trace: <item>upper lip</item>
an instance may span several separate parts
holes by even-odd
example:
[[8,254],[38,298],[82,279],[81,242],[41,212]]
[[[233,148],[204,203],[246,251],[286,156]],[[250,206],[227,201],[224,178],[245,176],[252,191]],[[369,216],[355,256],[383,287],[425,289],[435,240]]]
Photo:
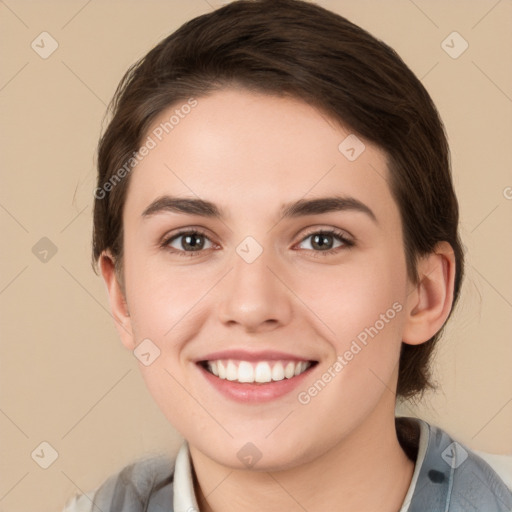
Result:
[[283,352],[268,350],[254,352],[240,349],[234,349],[230,350],[226,350],[214,352],[198,358],[194,360],[197,363],[205,361],[224,360],[233,359],[231,360],[250,361],[265,361],[276,360],[305,361],[316,361],[313,359]]

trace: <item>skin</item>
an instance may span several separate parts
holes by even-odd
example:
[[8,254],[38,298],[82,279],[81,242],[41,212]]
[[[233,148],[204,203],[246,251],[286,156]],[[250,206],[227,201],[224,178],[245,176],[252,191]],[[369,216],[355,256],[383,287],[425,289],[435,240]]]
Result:
[[[451,309],[455,266],[452,248],[444,242],[418,263],[419,284],[408,281],[399,211],[390,193],[385,152],[361,137],[367,149],[352,163],[337,148],[350,132],[302,101],[229,88],[198,99],[198,104],[134,169],[123,213],[124,237],[123,293],[108,250],[99,261],[122,342],[131,351],[147,337],[162,351],[150,366],[139,365],[147,386],[166,417],[188,441],[193,465],[195,490],[201,511],[355,511],[394,511],[399,510],[411,481],[414,466],[399,446],[394,425],[395,390],[401,341],[415,345],[426,341],[441,328]],[[233,348],[285,351],[319,361],[300,389],[269,403],[243,404],[227,399],[205,381],[194,360],[214,351]],[[365,328],[371,326],[397,301],[403,308],[306,406],[296,396],[317,381]],[[340,211],[289,219],[279,218],[279,207],[287,202],[335,195],[353,196],[374,211],[377,222],[359,211]],[[151,202],[164,194],[206,199],[222,207],[228,216],[224,220],[164,211],[144,219],[141,214]],[[201,227],[207,234],[203,251],[184,258],[159,245],[160,240],[182,228]],[[329,228],[341,229],[356,245],[348,248],[333,236],[327,241],[339,252],[324,257],[310,234]],[[235,249],[249,235],[264,249],[261,255],[249,265]],[[263,454],[255,466],[248,469],[236,454],[249,441]],[[156,119],[153,128],[168,118],[178,106],[174,105]],[[172,249],[184,251],[183,237],[172,241]]]

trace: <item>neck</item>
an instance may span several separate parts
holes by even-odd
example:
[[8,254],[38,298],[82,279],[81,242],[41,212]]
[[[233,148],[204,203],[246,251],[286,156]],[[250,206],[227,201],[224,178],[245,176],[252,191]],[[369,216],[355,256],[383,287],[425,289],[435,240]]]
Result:
[[413,475],[414,463],[406,456],[398,441],[393,414],[388,416],[384,422],[367,421],[336,445],[310,462],[282,471],[253,471],[233,469],[220,465],[191,446],[190,451],[193,462],[194,489],[201,512],[261,511],[276,512],[284,510],[306,510],[310,512],[333,510],[341,512],[359,510],[370,512],[397,512],[402,505]]

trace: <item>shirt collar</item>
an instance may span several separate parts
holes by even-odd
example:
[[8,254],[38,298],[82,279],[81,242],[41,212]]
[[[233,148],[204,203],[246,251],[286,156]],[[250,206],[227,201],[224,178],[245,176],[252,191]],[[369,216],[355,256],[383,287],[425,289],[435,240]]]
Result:
[[419,424],[420,428],[418,452],[412,479],[401,508],[400,508],[399,512],[407,512],[412,501],[419,475],[426,455],[430,433],[428,424],[422,420],[418,419],[416,420]]
[[187,440],[185,441],[178,452],[175,463],[173,491],[173,504],[175,512],[199,512],[199,508],[194,491],[191,462],[189,449]]

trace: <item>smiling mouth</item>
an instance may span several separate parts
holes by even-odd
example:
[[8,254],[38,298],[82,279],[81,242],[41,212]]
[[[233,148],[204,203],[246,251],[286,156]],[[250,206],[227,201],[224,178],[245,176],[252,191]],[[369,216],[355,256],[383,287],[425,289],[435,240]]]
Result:
[[242,383],[249,383],[262,384],[272,382],[276,382],[295,377],[305,372],[316,365],[318,361],[290,361],[284,360],[252,362],[228,359],[229,360],[223,360],[201,361],[197,363],[207,371],[220,379]]

